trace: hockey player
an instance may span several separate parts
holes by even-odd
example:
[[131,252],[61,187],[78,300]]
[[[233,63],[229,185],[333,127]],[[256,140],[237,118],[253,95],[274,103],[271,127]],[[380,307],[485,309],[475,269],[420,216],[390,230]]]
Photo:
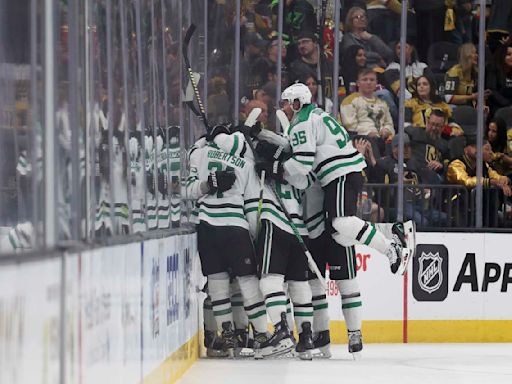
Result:
[[[333,118],[322,110],[311,104],[311,93],[306,85],[297,82],[282,92],[283,109],[292,109],[293,119],[287,133],[292,149],[292,157],[283,162],[266,163],[266,170],[271,178],[286,179],[298,174],[306,175],[313,171],[324,192],[324,209],[334,232],[331,236],[341,245],[347,247],[357,244],[363,244],[375,249],[388,257],[392,273],[404,273],[414,250],[409,247],[404,247],[397,238],[390,240],[373,224],[360,219],[356,216],[357,200],[363,184],[361,172],[366,166],[364,158],[353,146],[346,130]],[[413,237],[413,229],[409,228],[406,234],[400,235]]]
[[231,303],[230,278],[228,271],[237,278],[243,298],[244,306],[255,333],[255,339],[261,342],[266,340],[267,324],[263,298],[259,289],[254,250],[247,219],[244,213],[244,195],[247,191],[249,176],[253,170],[253,161],[244,157],[244,143],[235,141],[226,152],[212,142],[216,135],[222,132],[228,133],[225,126],[215,126],[209,136],[208,141],[203,137],[192,147],[189,153],[190,174],[187,180],[187,193],[189,197],[197,199],[195,213],[197,225],[198,247],[203,273],[207,277],[209,294],[211,298],[213,313],[231,356],[233,356],[236,345]]
[[[311,242],[311,251],[321,271],[325,271],[326,261],[331,265],[331,278],[336,280],[342,297],[342,307],[349,334],[349,352],[356,353],[362,349],[361,326],[361,301],[356,276],[355,254],[353,246],[358,243],[368,245],[387,255],[393,273],[403,273],[414,250],[414,226],[409,222],[405,230],[401,224],[389,225],[377,225],[363,221],[356,216],[357,198],[361,190],[363,181],[360,172],[366,165],[361,155],[354,149],[346,132],[334,119],[323,111],[310,105],[311,95],[308,88],[302,84],[295,84],[283,91],[284,108],[288,115],[294,117],[287,132],[293,152],[292,157],[285,162],[274,159],[264,167],[271,177],[280,179],[296,174],[306,174],[311,171],[315,174],[321,189],[307,191],[307,220],[310,236],[315,239]],[[329,342],[327,310],[321,315],[315,317],[317,331],[316,346],[323,347],[322,354],[329,356],[328,346]],[[315,305],[320,310],[327,307],[322,286],[314,279],[311,283]],[[329,231],[322,234],[324,224]],[[331,234],[338,244],[331,240]],[[327,222],[322,223],[326,214]],[[273,153],[271,148],[265,152]],[[391,234],[391,240],[385,234]]]

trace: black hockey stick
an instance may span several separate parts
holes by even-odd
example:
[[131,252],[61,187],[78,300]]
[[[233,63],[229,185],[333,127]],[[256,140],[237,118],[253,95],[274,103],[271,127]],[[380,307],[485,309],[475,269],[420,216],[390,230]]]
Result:
[[188,29],[186,33],[183,41],[182,52],[183,58],[187,71],[188,76],[193,89],[196,100],[199,107],[199,111],[194,107],[192,101],[186,102],[186,103],[195,115],[201,118],[205,126],[207,133],[210,133],[211,128],[208,123],[205,111],[199,92],[197,85],[194,78],[190,62],[188,55],[188,49],[191,38],[196,28],[195,24],[191,24]]

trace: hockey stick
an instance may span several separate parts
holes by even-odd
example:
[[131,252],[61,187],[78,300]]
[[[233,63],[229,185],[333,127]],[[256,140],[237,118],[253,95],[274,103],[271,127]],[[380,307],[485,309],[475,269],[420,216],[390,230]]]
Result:
[[[197,103],[199,107],[199,116],[203,122],[205,126],[207,133],[209,133],[211,128],[209,126],[202,101],[197,86],[188,55],[188,47],[192,36],[195,31],[196,27],[194,24],[191,24],[188,29],[185,35],[183,42],[182,53],[185,64],[190,82],[192,86]],[[191,108],[194,113],[195,108],[193,109]]]
[[[313,272],[324,287],[326,286],[326,282],[302,238],[296,226],[293,222],[291,216],[285,206],[277,191],[274,183],[271,184],[271,189],[294,234],[299,244],[307,259],[308,265],[312,272]],[[250,114],[249,115],[244,128],[250,128],[242,131],[256,161],[257,154],[253,143],[248,133],[251,127],[247,125],[253,122],[249,120]],[[263,183],[261,183],[260,198],[258,204],[258,214],[261,215],[261,209],[263,201]],[[264,175],[262,179],[264,180]]]

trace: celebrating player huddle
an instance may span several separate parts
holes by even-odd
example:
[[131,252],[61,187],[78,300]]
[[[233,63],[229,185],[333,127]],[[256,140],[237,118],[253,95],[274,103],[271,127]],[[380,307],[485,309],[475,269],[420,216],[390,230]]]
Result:
[[[362,351],[361,312],[362,301],[357,281],[354,245],[363,244],[373,248],[388,257],[392,273],[404,274],[415,249],[415,229],[412,223],[379,224],[366,222],[356,216],[357,200],[363,185],[362,171],[366,166],[364,158],[354,147],[345,129],[328,114],[311,103],[311,93],[306,85],[298,83],[286,88],[282,94],[282,110],[290,121],[282,121],[285,136],[257,129],[257,109],[250,114],[243,128],[232,133],[224,126],[213,127],[207,135],[196,142],[189,152],[190,172],[187,182],[187,190],[190,197],[197,199],[194,214],[197,223],[198,247],[203,273],[207,278],[207,298],[204,305],[205,329],[205,345],[209,356],[228,356],[253,355],[258,359],[292,354],[309,361],[313,356],[330,357],[329,320],[324,278],[327,263],[330,269],[330,279],[335,280],[341,294],[342,308],[348,331],[348,351],[356,356]],[[273,325],[272,333],[267,332],[267,315]],[[299,336],[296,342],[292,332],[294,325]],[[252,339],[248,334],[252,327]]]

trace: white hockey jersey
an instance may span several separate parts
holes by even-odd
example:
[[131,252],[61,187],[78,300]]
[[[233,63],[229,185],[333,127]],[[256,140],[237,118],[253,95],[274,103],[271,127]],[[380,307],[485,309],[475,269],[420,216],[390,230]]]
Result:
[[[293,234],[293,231],[278,201],[274,194],[278,193],[284,205],[299,233],[305,237],[308,233],[303,218],[303,211],[300,190],[308,187],[310,182],[309,178],[299,174],[290,177],[290,183],[272,183],[276,186],[272,187],[266,182],[263,191],[263,201],[261,213],[261,219],[265,219],[270,221],[284,231]],[[260,190],[261,187],[259,178],[252,165],[249,171],[247,183],[244,194],[245,214],[249,223],[249,228],[252,236],[255,238],[257,233],[258,209]],[[234,147],[236,142],[240,155],[252,161],[254,155],[241,132],[236,132],[230,135],[220,134],[215,139],[215,144],[222,148],[227,150]],[[271,189],[275,188],[275,193]]]
[[293,119],[288,130],[288,135],[292,149],[292,157],[283,164],[285,171],[285,178],[289,181],[289,176],[299,174],[306,176],[309,172],[313,172],[323,188],[338,177],[349,173],[360,171],[367,166],[363,156],[355,149],[347,132],[333,117],[313,105],[307,105]]
[[[248,183],[250,173],[254,171],[254,163],[250,158],[244,157],[246,150],[246,143],[239,140],[239,136],[233,137],[226,135],[218,135],[226,138],[225,143],[219,136],[215,143],[208,143],[204,146],[204,139],[200,139],[189,151],[190,172],[186,184],[188,197],[196,199],[196,208],[192,213],[196,218],[194,222],[203,221],[216,226],[237,226],[248,229],[249,225],[244,212],[244,196]],[[229,190],[212,194],[202,194],[200,186],[202,182],[207,181],[211,172],[233,169],[236,176],[235,184]],[[221,149],[217,143],[221,142],[226,150]]]
[[305,198],[304,199],[304,219],[310,238],[313,239],[317,238],[322,234],[325,229],[325,212],[323,207],[324,197],[324,193],[319,183],[316,180],[311,186],[311,187],[304,191]]

